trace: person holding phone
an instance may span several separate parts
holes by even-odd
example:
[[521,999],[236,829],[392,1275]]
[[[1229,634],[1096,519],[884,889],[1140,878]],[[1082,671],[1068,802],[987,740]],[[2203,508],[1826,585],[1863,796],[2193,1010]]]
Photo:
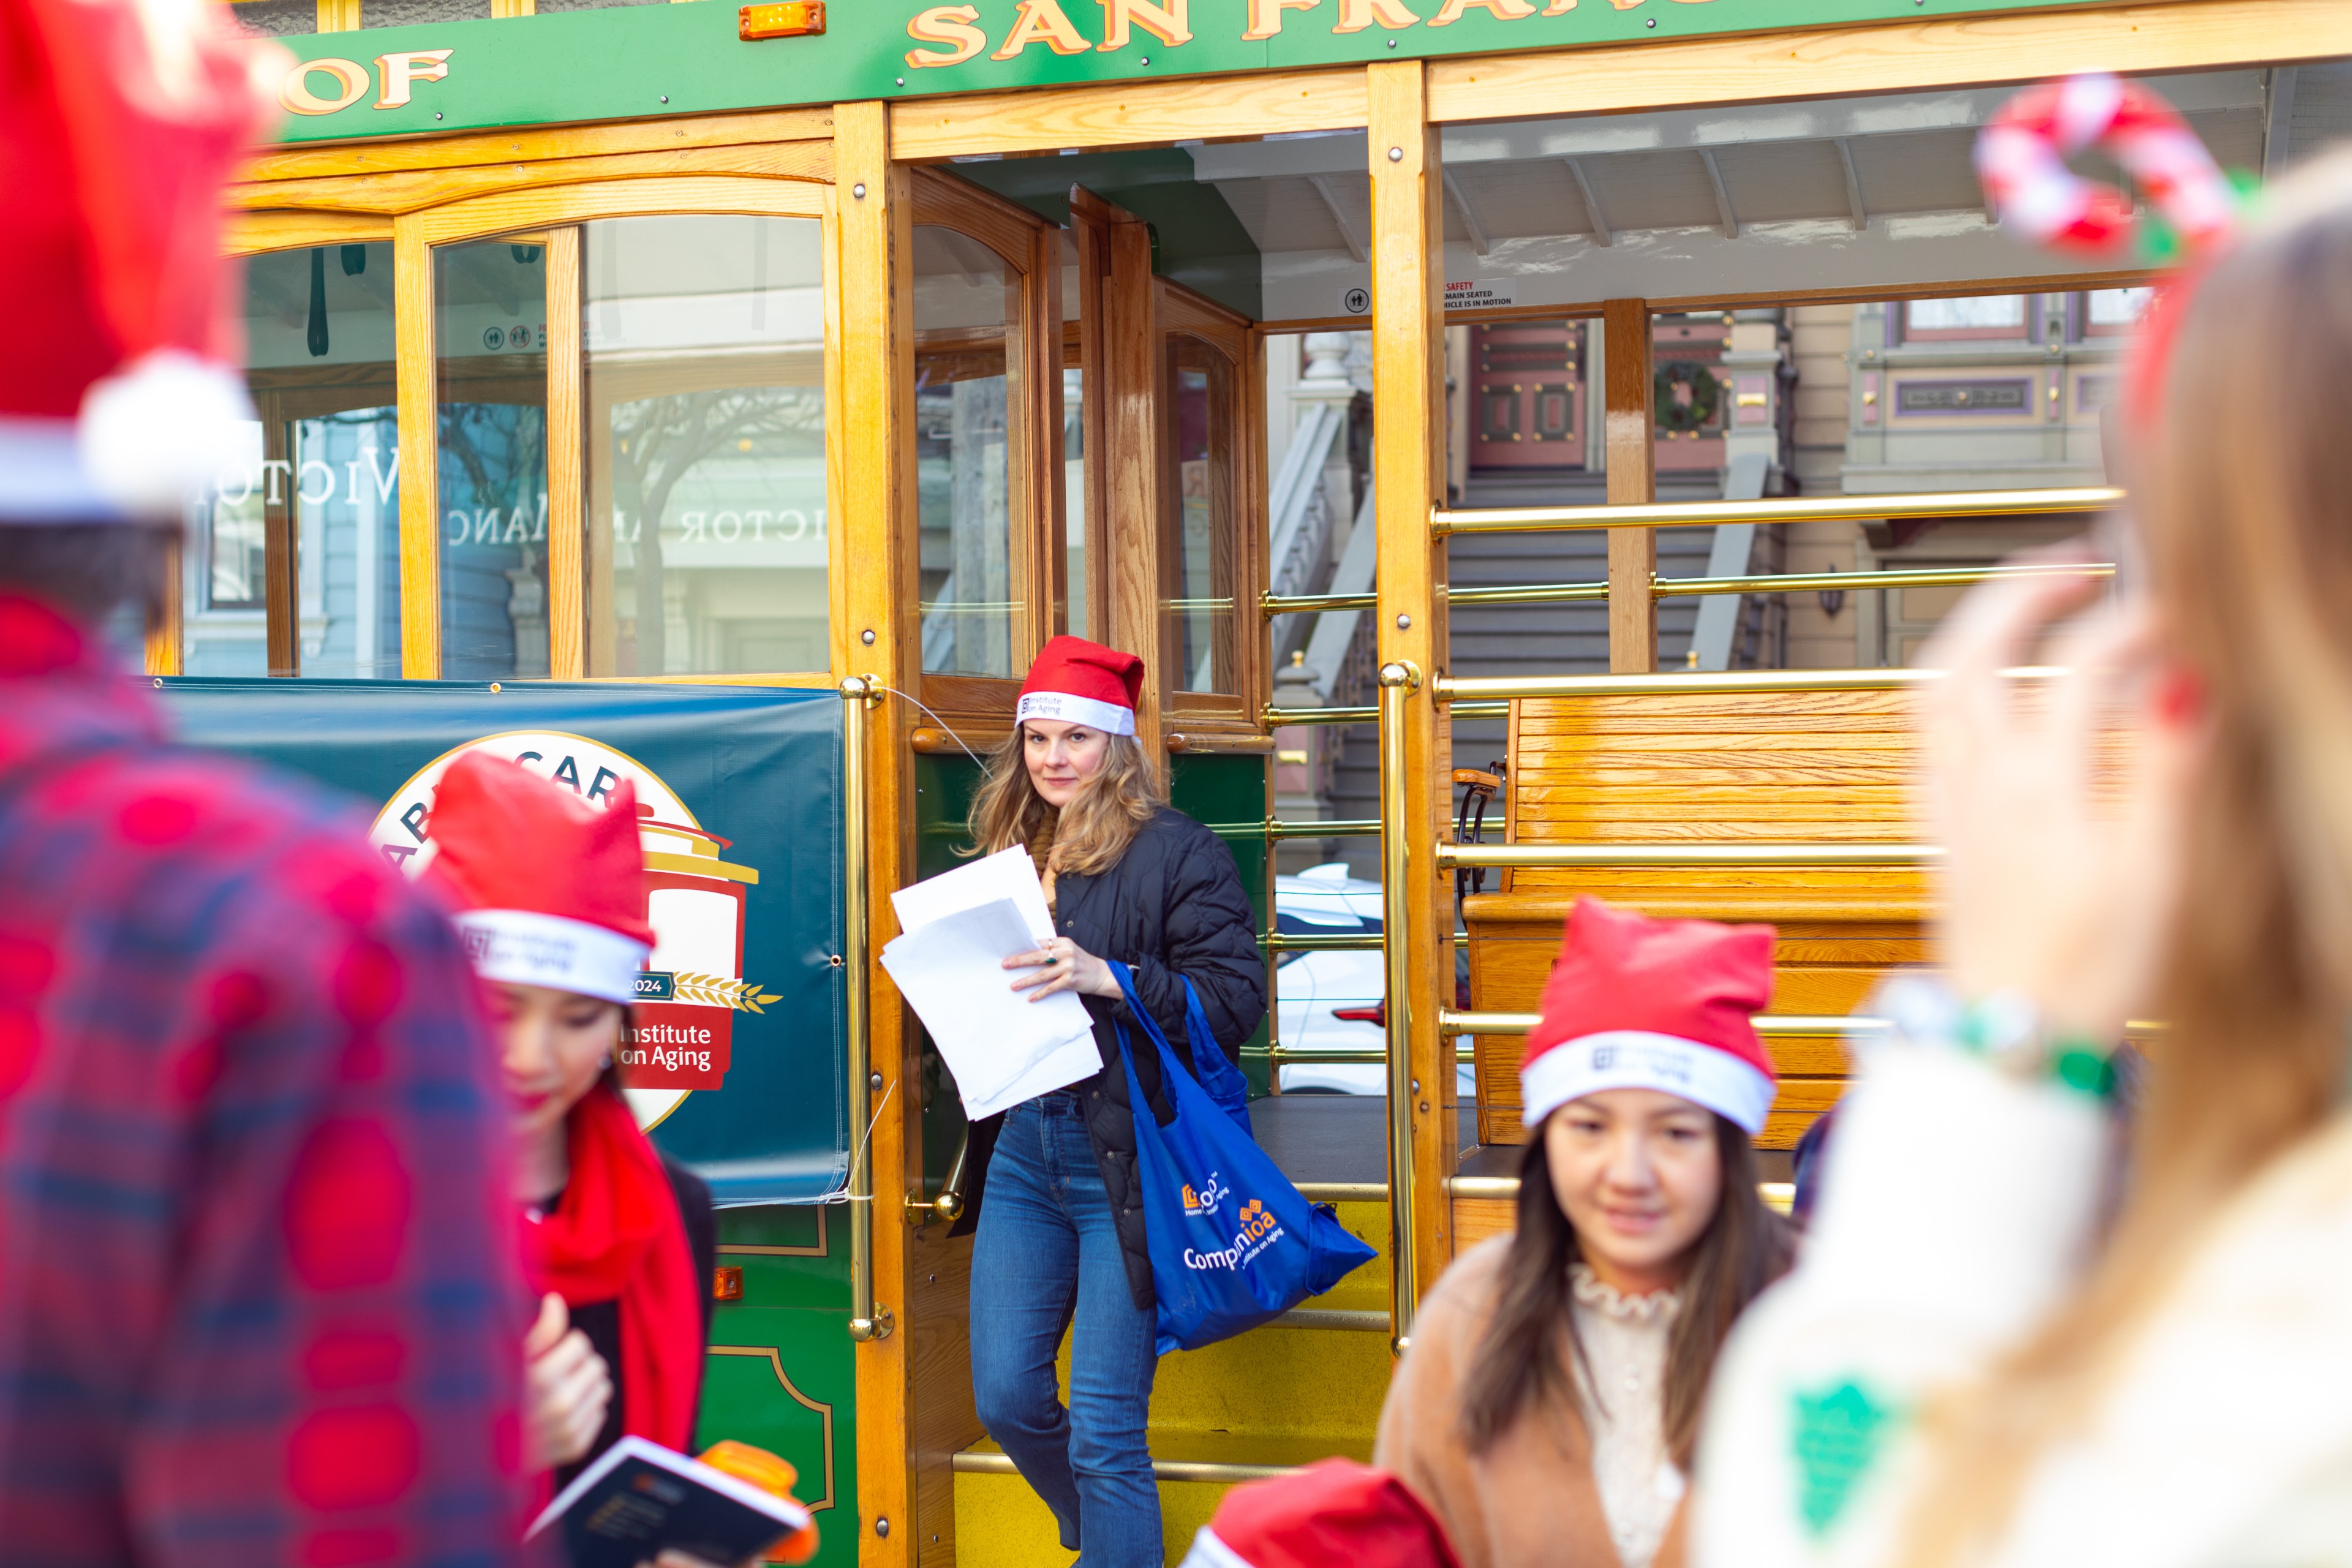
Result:
[[[1697,1558],[1706,1568],[1948,1568],[2099,1562],[2155,1568],[2346,1562],[2352,1484],[2352,452],[2336,412],[2352,395],[2352,158],[2338,153],[2273,184],[2235,243],[2152,309],[2126,385],[2129,525],[2116,533],[2133,578],[2110,604],[2097,577],[2047,574],[1974,589],[1924,656],[1943,676],[1921,699],[1921,816],[1940,847],[1937,974],[1891,984],[1871,1005],[1895,1037],[1864,1051],[1841,1115],[1802,1263],[1734,1334],[1707,1425]],[[2136,1020],[2158,1023],[2121,1163],[2115,1051]]]
[[[1076,637],[1049,640],[1024,680],[1011,736],[989,758],[970,822],[980,852],[1026,846],[1041,871],[1056,934],[1045,947],[1005,960],[1009,984],[1039,998],[1067,990],[1080,996],[1091,1016],[1103,1071],[971,1127],[966,1212],[951,1234],[976,1232],[971,1299],[971,1342],[978,1416],[1056,1516],[1063,1546],[1082,1552],[1087,1568],[1150,1568],[1163,1561],[1159,1497],[1144,1434],[1156,1362],[1156,1314],[1127,1076],[1115,1026],[1129,1009],[1109,962],[1127,964],[1139,995],[1188,1069],[1214,1051],[1232,1058],[1265,1016],[1266,978],[1252,908],[1231,854],[1212,831],[1167,805],[1158,766],[1134,739],[1142,660]],[[1134,1070],[1153,1110],[1169,1117],[1156,1051],[1137,1052]],[[1074,1332],[1069,1405],[1060,1400],[1055,1362],[1066,1326]],[[1209,1037],[1187,1030],[1186,981],[1198,995]]]

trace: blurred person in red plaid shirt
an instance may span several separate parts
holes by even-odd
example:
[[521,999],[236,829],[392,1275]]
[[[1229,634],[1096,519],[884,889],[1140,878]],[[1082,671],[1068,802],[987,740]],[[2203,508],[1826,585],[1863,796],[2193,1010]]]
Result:
[[506,1105],[467,959],[437,908],[371,856],[350,806],[266,771],[169,747],[152,698],[106,647],[100,628],[129,605],[155,612],[180,499],[213,471],[245,408],[222,316],[216,207],[230,160],[261,131],[267,82],[285,68],[200,0],[0,0],[0,297],[10,323],[0,378],[0,1563],[51,1565],[501,1564],[521,1554],[519,1401],[527,1314],[505,1186]]

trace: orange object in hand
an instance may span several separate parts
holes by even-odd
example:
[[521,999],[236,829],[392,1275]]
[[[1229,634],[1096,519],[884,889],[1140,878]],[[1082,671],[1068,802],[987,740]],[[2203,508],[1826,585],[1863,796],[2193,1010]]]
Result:
[[[791,1500],[798,1474],[795,1466],[767,1450],[729,1438],[715,1444],[697,1456],[699,1461],[775,1496]],[[811,1522],[779,1543],[776,1557],[769,1560],[795,1567],[811,1560],[819,1545],[819,1531],[813,1519]]]

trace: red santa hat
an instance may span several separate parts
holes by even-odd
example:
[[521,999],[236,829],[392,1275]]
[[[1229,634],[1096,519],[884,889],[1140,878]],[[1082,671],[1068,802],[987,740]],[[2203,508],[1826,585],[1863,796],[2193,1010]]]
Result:
[[1034,661],[1019,695],[1015,721],[1037,718],[1088,726],[1112,735],[1136,734],[1136,710],[1141,691],[1145,666],[1140,658],[1074,636],[1063,635],[1051,638]]
[[1520,1070],[1523,1122],[1531,1130],[1559,1107],[1592,1093],[1620,1088],[1649,1089],[1678,1096],[1721,1115],[1753,1135],[1761,1131],[1776,1089],[1773,1068],[1753,1027],[1752,1016],[1769,1004],[1776,933],[1771,926],[1656,920],[1582,896],[1571,910],[1562,952],[1550,973]]
[[1344,1458],[1323,1460],[1293,1474],[1233,1488],[1222,1500],[1210,1524],[1202,1528],[1181,1568],[1458,1568],[1458,1561],[1435,1516],[1394,1476]]
[[292,61],[280,46],[242,35],[224,6],[206,0],[0,0],[0,296],[11,308],[9,354],[0,375],[0,524],[167,518],[235,457],[238,423],[255,418],[235,363],[243,357],[236,317],[224,309],[234,271],[218,258],[222,190],[235,159],[258,140],[274,116],[272,86]]
[[609,806],[601,808],[514,763],[470,751],[452,761],[437,784],[427,835],[438,849],[430,869],[462,907],[456,920],[478,973],[488,979],[551,987],[625,1005],[635,1000],[636,981],[653,945],[634,784],[625,780],[611,792]]

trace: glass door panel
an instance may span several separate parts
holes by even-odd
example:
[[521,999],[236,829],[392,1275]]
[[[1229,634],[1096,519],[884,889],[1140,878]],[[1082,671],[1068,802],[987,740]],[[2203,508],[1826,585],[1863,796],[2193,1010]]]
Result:
[[1016,676],[1012,644],[1017,576],[1013,519],[1019,453],[1012,436],[1008,365],[1021,354],[1021,274],[982,242],[944,226],[920,225],[913,229],[917,453],[923,666],[926,672],[1003,678]]
[[446,679],[484,679],[545,675],[549,668],[547,501],[548,484],[546,247],[525,239],[502,238],[442,247],[434,251],[440,547],[441,673]]
[[585,224],[589,673],[605,675],[822,672],[830,667],[822,237],[817,219],[701,215],[606,219]]
[[1234,466],[1237,451],[1234,363],[1220,348],[1199,337],[1178,331],[1166,337],[1167,493],[1163,502],[1163,579],[1170,590],[1166,609],[1171,624],[1171,649],[1178,660],[1168,687],[1183,691],[1234,693],[1239,689],[1235,663],[1234,611],[1238,542]]
[[397,425],[395,412],[392,246],[373,242],[257,255],[246,264],[243,317],[247,346],[247,383],[258,416],[246,430],[241,452],[193,507],[184,563],[185,674],[394,679],[400,672]]

